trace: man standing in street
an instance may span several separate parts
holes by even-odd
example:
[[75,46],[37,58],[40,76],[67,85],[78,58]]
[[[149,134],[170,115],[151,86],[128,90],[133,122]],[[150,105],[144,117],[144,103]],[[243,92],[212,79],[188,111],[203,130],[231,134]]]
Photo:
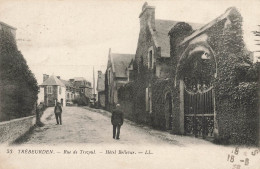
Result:
[[60,125],[58,124],[62,125],[62,119],[61,118],[62,110],[61,106],[59,102],[57,102],[57,103],[54,110],[55,115],[57,123],[56,125]]
[[121,125],[123,125],[123,113],[120,109],[120,104],[117,104],[115,109],[112,111],[111,122],[113,126],[113,138],[116,139],[121,139],[119,138]]

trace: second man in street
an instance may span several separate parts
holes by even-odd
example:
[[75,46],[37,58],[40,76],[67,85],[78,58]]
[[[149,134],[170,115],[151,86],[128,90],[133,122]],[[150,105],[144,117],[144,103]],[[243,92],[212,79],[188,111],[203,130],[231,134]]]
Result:
[[57,125],[60,125],[58,124],[62,125],[62,117],[61,119],[62,110],[61,106],[59,102],[57,102],[57,103],[54,110],[55,116],[56,117]]
[[120,134],[120,129],[122,124],[123,126],[123,113],[120,109],[120,105],[118,104],[117,104],[115,109],[112,111],[111,122],[113,126],[113,138],[116,139],[121,139],[119,138]]

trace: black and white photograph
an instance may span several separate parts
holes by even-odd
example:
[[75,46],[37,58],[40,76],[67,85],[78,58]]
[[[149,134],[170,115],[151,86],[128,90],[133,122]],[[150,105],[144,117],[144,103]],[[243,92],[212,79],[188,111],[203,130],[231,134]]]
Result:
[[102,169],[260,169],[260,18],[260,0],[254,0],[182,0],[161,0],[98,0],[0,0],[0,169],[81,169],[85,168]]

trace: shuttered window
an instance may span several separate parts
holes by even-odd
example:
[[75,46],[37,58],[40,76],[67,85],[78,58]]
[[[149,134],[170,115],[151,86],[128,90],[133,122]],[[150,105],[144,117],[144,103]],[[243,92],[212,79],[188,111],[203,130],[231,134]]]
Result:
[[149,88],[146,88],[146,111],[151,113],[152,111],[152,101],[151,92],[151,88],[147,87]]
[[51,86],[47,86],[47,94],[52,94],[53,92],[53,87]]
[[147,61],[148,63],[148,67],[149,69],[153,69],[154,65],[153,67],[154,63],[154,54],[153,49],[154,48],[150,47],[148,53]]
[[149,111],[149,88],[146,88],[146,111]]

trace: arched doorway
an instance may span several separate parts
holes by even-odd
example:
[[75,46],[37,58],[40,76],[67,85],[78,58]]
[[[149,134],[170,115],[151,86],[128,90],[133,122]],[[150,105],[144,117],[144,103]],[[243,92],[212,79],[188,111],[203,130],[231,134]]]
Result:
[[172,97],[170,92],[169,91],[166,95],[165,102],[165,112],[166,126],[165,125],[166,129],[167,130],[172,130],[173,124],[173,119],[172,104]]
[[216,116],[215,107],[215,100],[213,83],[216,76],[216,64],[213,52],[208,45],[201,43],[203,44],[194,44],[189,46],[182,56],[180,60],[178,69],[178,74],[180,81],[180,85],[182,85],[180,93],[182,99],[180,105],[181,103],[183,118],[184,126],[184,134],[189,135],[194,135],[197,137],[214,137],[215,120],[216,121],[215,114]]

